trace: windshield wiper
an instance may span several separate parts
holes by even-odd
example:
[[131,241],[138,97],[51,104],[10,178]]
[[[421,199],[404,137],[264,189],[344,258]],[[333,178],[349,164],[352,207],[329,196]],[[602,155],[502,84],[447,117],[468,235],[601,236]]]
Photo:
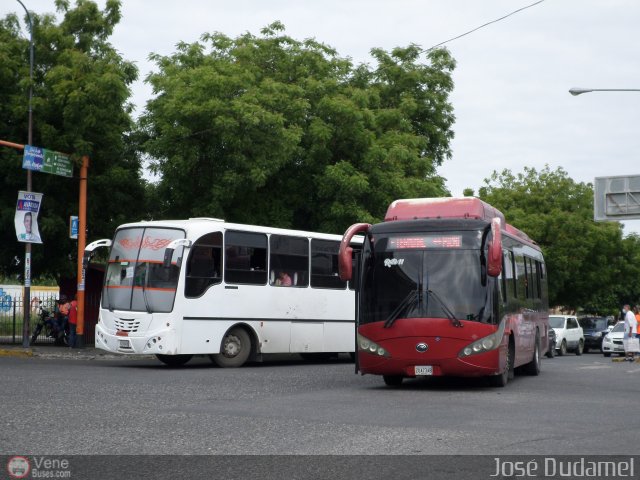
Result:
[[437,293],[428,288],[427,293],[437,301],[440,305],[443,311],[454,327],[462,328],[463,324],[457,319],[453,313],[440,297]]
[[398,317],[403,311],[408,310],[414,307],[419,301],[420,297],[418,288],[410,291],[407,295],[398,305],[391,313],[384,323],[384,328],[390,328]]

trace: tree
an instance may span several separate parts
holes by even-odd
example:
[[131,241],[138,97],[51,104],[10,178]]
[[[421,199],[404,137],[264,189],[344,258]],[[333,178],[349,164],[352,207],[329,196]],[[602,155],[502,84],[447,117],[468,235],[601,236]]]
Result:
[[479,190],[479,197],[501,210],[511,224],[527,233],[541,246],[547,265],[550,290],[550,304],[575,310],[580,307],[587,312],[611,313],[617,310],[621,302],[638,293],[638,286],[629,284],[629,268],[639,269],[631,264],[640,254],[638,237],[622,238],[622,229],[619,223],[596,223],[593,219],[593,185],[573,181],[561,167],[553,171],[547,166],[540,171],[525,167],[523,173],[514,174],[509,170],[494,173]]
[[[136,67],[120,57],[107,40],[120,18],[120,1],[108,0],[102,12],[93,1],[78,0],[74,9],[67,1],[57,0],[55,5],[64,18],[58,23],[53,15],[32,15],[34,30],[35,60],[33,92],[34,145],[71,154],[76,162],[84,155],[90,156],[87,223],[90,237],[112,236],[115,226],[133,218],[139,219],[144,211],[144,185],[140,178],[140,161],[127,138],[132,127],[129,85],[138,77]],[[73,179],[38,173],[33,173],[33,190],[45,194],[39,220],[40,232],[45,244],[33,246],[33,275],[74,276],[76,269],[76,242],[68,238],[69,215],[77,215],[78,181],[76,168]],[[18,143],[26,143],[29,72],[29,42],[21,34],[17,15],[9,15],[0,21],[0,138]],[[21,154],[1,147],[0,163],[5,174],[0,211],[3,228],[0,234],[0,259],[22,258],[24,249],[16,240],[13,219],[18,190],[26,189],[25,171],[21,169]],[[5,275],[22,272],[22,266],[3,259],[0,272]]]
[[283,33],[284,27],[277,22],[262,30],[258,37],[248,33],[233,39],[219,33],[202,35],[201,42],[179,44],[176,52],[169,56],[151,55],[159,70],[148,77],[155,93],[139,123],[147,139],[143,149],[155,160],[154,169],[163,176],[154,193],[161,207],[154,214],[160,217],[213,216],[233,221],[304,229],[341,232],[354,221],[378,221],[391,201],[403,197],[442,196],[448,193],[435,168],[449,157],[454,117],[447,97],[453,86],[450,74],[455,64],[446,49],[428,52],[428,64],[419,63],[420,49],[415,45],[386,52],[376,48],[372,52],[377,64],[375,70],[339,57],[335,50],[312,39],[297,41]]

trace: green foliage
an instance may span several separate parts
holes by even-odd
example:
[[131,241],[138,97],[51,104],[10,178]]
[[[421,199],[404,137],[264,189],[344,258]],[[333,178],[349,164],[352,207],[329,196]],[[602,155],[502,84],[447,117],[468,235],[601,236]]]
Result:
[[552,170],[547,166],[539,172],[532,168],[524,168],[524,172],[515,175],[510,171],[494,172],[479,191],[479,197],[501,210],[512,225],[524,231],[540,245],[543,251],[549,274],[550,304],[592,313],[612,313],[617,311],[621,303],[639,299],[638,276],[640,272],[640,238],[633,236],[623,239],[621,225],[617,223],[596,223],[593,219],[593,189],[591,184],[577,183],[561,168]]
[[157,217],[216,216],[232,221],[323,231],[341,232],[354,221],[379,221],[390,202],[398,198],[447,195],[443,179],[436,174],[436,167],[449,157],[454,117],[447,97],[454,86],[450,76],[455,64],[446,49],[429,52],[427,65],[419,62],[420,49],[415,45],[386,52],[377,48],[372,51],[377,67],[354,66],[349,59],[340,58],[333,49],[312,39],[298,41],[284,34],[284,27],[278,21],[262,30],[260,37],[248,33],[233,39],[219,33],[203,35],[200,43],[180,44],[171,56],[151,55],[159,70],[148,77],[155,94],[139,124],[147,138],[143,149],[155,159],[153,169],[163,177],[158,185],[150,188]]
[[[72,9],[67,1],[57,0],[56,5],[63,18],[58,22],[53,15],[33,15],[35,55],[33,91],[33,145],[68,153],[77,161],[84,155],[89,155],[87,226],[89,238],[110,237],[118,224],[141,217],[143,210],[144,183],[140,180],[140,162],[127,134],[132,128],[129,85],[137,78],[137,69],[133,64],[122,59],[107,41],[120,17],[120,1],[108,0],[102,12],[93,1],[78,0]],[[75,276],[77,244],[68,238],[69,216],[78,213],[78,168],[73,179],[33,172],[33,191],[45,193],[38,225],[45,245],[33,245],[33,276]],[[18,19],[14,14],[0,20],[0,139],[27,144],[27,114],[29,78],[29,42],[20,31]],[[22,272],[24,264],[16,265],[8,259],[24,257],[24,246],[16,241],[13,219],[18,190],[26,188],[26,171],[21,168],[22,153],[1,147],[0,162],[4,176],[0,207],[0,220],[3,226],[0,236],[0,274],[10,275]]]

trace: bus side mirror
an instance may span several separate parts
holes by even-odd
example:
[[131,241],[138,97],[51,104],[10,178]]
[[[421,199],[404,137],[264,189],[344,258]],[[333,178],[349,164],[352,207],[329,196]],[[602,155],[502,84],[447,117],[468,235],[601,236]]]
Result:
[[339,276],[342,281],[351,281],[353,274],[353,264],[352,259],[353,253],[353,249],[350,244],[354,236],[359,233],[366,233],[371,226],[371,224],[363,223],[357,223],[348,228],[344,235],[340,246],[338,258],[338,264]]
[[495,277],[499,276],[502,270],[502,251],[501,228],[500,218],[493,218],[491,225],[492,239],[488,245],[488,250],[487,273],[490,276]]
[[86,270],[91,260],[95,253],[95,250],[101,247],[111,247],[112,243],[111,239],[102,239],[93,242],[86,246],[83,253],[82,267]]
[[[172,261],[174,251],[176,247],[181,246],[187,248],[191,247],[192,243],[191,240],[185,239],[178,239],[170,242],[165,249],[164,253],[163,264],[163,268],[170,268]],[[180,266],[181,258],[178,261],[178,267]]]
[[352,247],[348,246],[343,250],[345,251],[340,250],[339,261],[339,276],[342,281],[350,281],[352,278],[352,257],[353,251]]

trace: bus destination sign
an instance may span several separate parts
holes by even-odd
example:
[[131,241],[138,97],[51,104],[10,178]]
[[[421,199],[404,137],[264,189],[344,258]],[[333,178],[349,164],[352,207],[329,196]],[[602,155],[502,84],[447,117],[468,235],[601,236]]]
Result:
[[22,166],[24,169],[53,174],[68,177],[73,177],[73,166],[69,156],[63,153],[57,152],[34,146],[25,145],[24,149],[23,162]]
[[461,248],[462,244],[462,239],[460,235],[443,235],[433,236],[393,237],[389,238],[389,246],[393,249],[417,249],[440,248]]

